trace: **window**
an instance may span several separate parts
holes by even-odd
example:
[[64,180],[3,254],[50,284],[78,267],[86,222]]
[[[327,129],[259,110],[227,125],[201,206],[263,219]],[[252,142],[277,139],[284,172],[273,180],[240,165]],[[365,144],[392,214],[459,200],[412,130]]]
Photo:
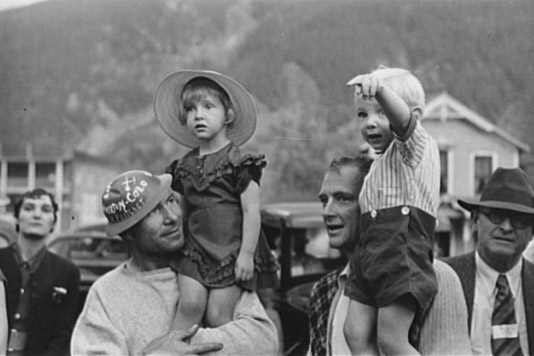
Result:
[[440,180],[440,195],[447,194],[448,192],[448,167],[448,152],[446,151],[441,151],[440,149],[440,162],[441,170],[440,168],[441,173]]
[[56,176],[56,166],[55,162],[51,163],[47,162],[39,162],[35,164],[35,186],[40,188],[51,189],[55,188]]
[[29,164],[26,162],[8,162],[7,167],[7,185],[13,187],[23,187],[23,188],[28,186],[29,178]]
[[480,195],[491,175],[493,170],[492,163],[492,157],[488,156],[475,156],[474,177],[474,195]]

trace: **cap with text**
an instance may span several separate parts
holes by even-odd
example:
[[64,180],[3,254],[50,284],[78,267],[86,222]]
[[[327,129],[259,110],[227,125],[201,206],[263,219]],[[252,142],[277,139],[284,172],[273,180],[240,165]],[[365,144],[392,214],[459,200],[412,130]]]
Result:
[[158,205],[160,201],[167,197],[171,190],[171,184],[172,178],[171,174],[155,175],[145,171],[136,170],[125,172],[116,177],[107,185],[102,197],[103,212],[108,221],[106,232],[109,236],[119,234],[125,231],[140,221]]

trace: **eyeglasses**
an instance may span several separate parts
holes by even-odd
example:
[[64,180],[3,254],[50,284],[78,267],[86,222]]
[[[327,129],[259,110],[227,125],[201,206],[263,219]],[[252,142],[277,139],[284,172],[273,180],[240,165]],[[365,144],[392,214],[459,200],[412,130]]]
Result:
[[479,212],[486,216],[493,224],[500,225],[508,218],[513,228],[519,230],[534,225],[534,217],[531,215],[512,212],[506,210],[496,209],[479,209]]

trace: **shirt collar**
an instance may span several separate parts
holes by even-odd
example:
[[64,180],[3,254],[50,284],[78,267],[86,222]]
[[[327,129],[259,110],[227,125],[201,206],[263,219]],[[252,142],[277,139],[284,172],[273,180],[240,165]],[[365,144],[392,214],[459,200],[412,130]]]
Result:
[[337,280],[339,289],[343,289],[346,283],[351,270],[350,265],[350,263],[348,263],[339,275]]
[[[482,259],[476,250],[475,257],[475,261],[477,274],[480,276],[487,290],[492,294],[495,289],[497,279],[500,273],[495,270],[490,266]],[[523,262],[521,258],[518,263],[511,269],[505,273],[502,273],[507,277],[509,285],[514,297],[516,297],[516,293],[519,289],[521,278],[521,273]]]
[[13,243],[12,245],[14,257],[19,267],[22,267],[23,264],[28,264],[29,268],[32,273],[37,269],[44,258],[46,252],[46,248],[44,245],[36,254],[26,261],[24,261],[21,254],[20,248],[17,243]]

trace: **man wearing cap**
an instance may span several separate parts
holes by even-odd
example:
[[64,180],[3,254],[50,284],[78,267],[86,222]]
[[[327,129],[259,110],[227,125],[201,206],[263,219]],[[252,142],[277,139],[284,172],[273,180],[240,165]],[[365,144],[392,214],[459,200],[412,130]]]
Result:
[[513,355],[527,355],[534,352],[534,265],[521,257],[532,237],[534,220],[534,190],[525,172],[518,168],[508,169],[498,168],[492,175],[483,191],[479,200],[467,199],[458,201],[461,206],[471,212],[474,237],[478,241],[476,251],[445,260],[457,271],[461,281],[468,308],[471,341],[474,354]]
[[175,193],[171,189],[171,176],[167,174],[156,176],[144,171],[128,171],[116,177],[106,188],[102,198],[104,213],[108,220],[107,232],[110,236],[118,233],[130,248],[131,258],[96,281],[89,291],[85,305],[74,330],[71,346],[72,354],[126,355],[155,354],[191,355],[220,350],[222,354],[241,355],[261,355],[276,354],[278,347],[277,330],[267,316],[256,294],[244,291],[234,311],[234,320],[220,327],[212,329],[170,330],[180,295],[176,272],[169,267],[169,261],[183,246],[182,225],[182,212]]

